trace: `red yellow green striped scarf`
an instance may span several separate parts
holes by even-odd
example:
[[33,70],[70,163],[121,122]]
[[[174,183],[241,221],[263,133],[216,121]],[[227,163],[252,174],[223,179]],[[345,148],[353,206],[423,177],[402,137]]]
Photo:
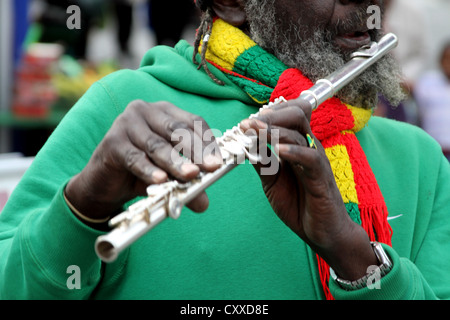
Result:
[[[387,221],[387,209],[377,182],[364,153],[355,135],[360,130],[366,125],[372,115],[372,111],[347,105],[336,98],[331,98],[321,105],[312,113],[311,126],[313,134],[321,141],[332,168],[336,182],[350,217],[364,228],[372,241],[378,241],[391,245],[391,237],[392,231]],[[286,66],[274,56],[266,52],[240,30],[219,19],[215,19],[209,41],[205,59],[216,67],[224,72],[226,76],[245,91],[253,100],[262,105],[274,100],[281,96],[288,100],[297,98],[302,91],[310,88],[314,84],[298,70]],[[317,256],[319,272],[326,299],[333,299],[328,287],[329,277],[329,267],[324,260]]]

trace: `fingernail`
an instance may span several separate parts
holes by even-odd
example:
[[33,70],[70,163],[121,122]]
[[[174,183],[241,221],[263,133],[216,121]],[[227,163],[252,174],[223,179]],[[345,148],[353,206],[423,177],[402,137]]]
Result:
[[279,144],[278,143],[274,145],[274,152],[277,154],[279,154]]
[[224,161],[220,158],[216,156],[211,155],[207,155],[204,159],[204,164],[208,166],[214,166],[221,165],[223,162]]
[[274,110],[270,108],[266,108],[262,110],[259,112],[261,115],[272,113]]
[[247,130],[256,125],[258,128],[263,129],[267,129],[268,127],[267,123],[257,119],[244,119],[240,124],[241,128]]
[[255,121],[256,125],[260,128],[263,129],[267,129],[268,126],[267,123],[261,121],[257,119],[252,120]]
[[181,167],[181,171],[185,174],[190,174],[194,172],[198,171],[198,167],[195,165],[191,163],[183,163]]
[[159,183],[163,182],[167,180],[167,175],[164,171],[160,170],[156,170],[152,172],[152,177],[155,182],[155,183]]
[[287,152],[289,151],[289,147],[287,145],[283,144],[276,144],[275,147],[275,151],[278,155],[279,154],[283,152]]
[[246,119],[242,121],[241,120],[240,126],[244,129],[249,129],[251,124],[251,120],[250,119]]

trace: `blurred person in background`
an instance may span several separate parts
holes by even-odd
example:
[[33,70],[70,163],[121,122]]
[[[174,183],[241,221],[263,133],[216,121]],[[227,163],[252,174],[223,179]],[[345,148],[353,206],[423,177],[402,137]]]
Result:
[[[104,0],[34,0],[31,4],[31,11],[30,13],[32,22],[38,26],[40,31],[36,41],[46,43],[61,43],[66,49],[66,53],[77,59],[86,59],[88,38],[91,27],[101,18],[105,4]],[[69,29],[67,26],[68,15],[67,10],[70,5],[77,5],[80,9],[81,28],[77,29]]]
[[129,42],[132,30],[133,20],[133,0],[113,0],[112,3],[114,13],[117,23],[117,39],[119,46],[120,52],[122,55],[129,56],[130,54],[129,46]]
[[440,144],[446,157],[450,160],[450,41],[443,47],[440,59],[440,69],[429,71],[422,76],[416,84],[414,94],[419,108],[420,122],[421,127],[437,140]]
[[397,106],[393,106],[383,97],[381,97],[376,112],[380,115],[389,118],[414,124],[418,123],[417,107],[413,97],[413,93],[416,81],[423,73],[429,58],[425,24],[425,18],[424,13],[417,4],[409,0],[385,0],[386,11],[383,28],[386,32],[393,32],[400,38],[398,46],[393,53],[402,70],[403,76],[403,87],[405,92],[409,97]]

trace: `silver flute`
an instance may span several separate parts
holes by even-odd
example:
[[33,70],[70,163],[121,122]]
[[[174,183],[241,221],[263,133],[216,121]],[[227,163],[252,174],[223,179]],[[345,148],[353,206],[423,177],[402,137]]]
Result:
[[[221,137],[216,138],[224,163],[214,172],[202,173],[194,180],[184,183],[175,180],[156,185],[152,185],[147,188],[147,197],[134,203],[125,211],[112,218],[108,223],[112,230],[104,235],[98,237],[95,243],[95,250],[98,257],[105,262],[115,261],[120,253],[153,228],[168,217],[175,219],[179,217],[184,206],[194,199],[202,192],[227,173],[247,159],[255,163],[261,160],[260,156],[255,151],[256,137],[249,136],[243,133],[238,125],[224,133]],[[388,33],[378,42],[374,42],[359,49],[351,55],[351,59],[343,66],[326,78],[319,80],[309,89],[302,92],[298,98],[308,102],[314,111],[321,103],[334,96],[341,89],[357,77],[368,68],[397,46],[398,40],[394,34]],[[281,103],[284,99],[280,99],[261,108],[269,108],[274,104]],[[258,112],[250,117],[258,116]]]

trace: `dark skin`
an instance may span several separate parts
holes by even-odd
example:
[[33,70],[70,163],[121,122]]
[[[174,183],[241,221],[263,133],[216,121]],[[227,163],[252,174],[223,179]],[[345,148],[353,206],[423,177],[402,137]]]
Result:
[[[261,181],[267,197],[276,213],[283,222],[327,262],[342,279],[355,280],[365,275],[369,266],[378,264],[366,232],[349,218],[337,186],[328,160],[320,143],[315,139],[319,149],[310,149],[305,138],[307,133],[313,136],[309,125],[312,110],[308,104],[298,99],[276,106],[275,111],[266,111],[257,119],[245,120],[240,124],[244,130],[251,129],[258,131],[269,128],[269,141],[277,130],[279,143],[276,147],[282,164],[274,176],[261,175]],[[201,170],[214,172],[220,165],[222,159],[207,152],[218,148],[206,148],[212,141],[204,142],[204,150],[195,150],[193,157],[212,160],[198,165],[190,164],[181,166],[171,161],[170,152],[175,143],[170,140],[171,133],[177,128],[184,128],[191,131],[194,139],[201,139],[203,132],[194,132],[194,121],[202,121],[202,128],[207,131],[208,125],[201,118],[181,110],[168,102],[150,103],[134,100],[117,119],[95,151],[87,166],[68,183],[65,191],[68,199],[82,214],[95,219],[101,219],[119,212],[125,202],[137,196],[144,195],[147,185],[161,183],[172,177],[184,181],[194,178]],[[277,13],[291,19],[301,19],[311,26],[311,31],[316,27],[328,27],[352,12],[355,8],[372,4],[382,4],[377,1],[293,0],[281,0],[275,2]],[[215,0],[213,8],[218,16],[238,27],[246,25],[246,16],[238,0]],[[187,206],[194,211],[202,212],[207,209],[209,201],[205,192]],[[350,50],[336,38],[337,50]],[[258,170],[260,165],[254,165]]]

